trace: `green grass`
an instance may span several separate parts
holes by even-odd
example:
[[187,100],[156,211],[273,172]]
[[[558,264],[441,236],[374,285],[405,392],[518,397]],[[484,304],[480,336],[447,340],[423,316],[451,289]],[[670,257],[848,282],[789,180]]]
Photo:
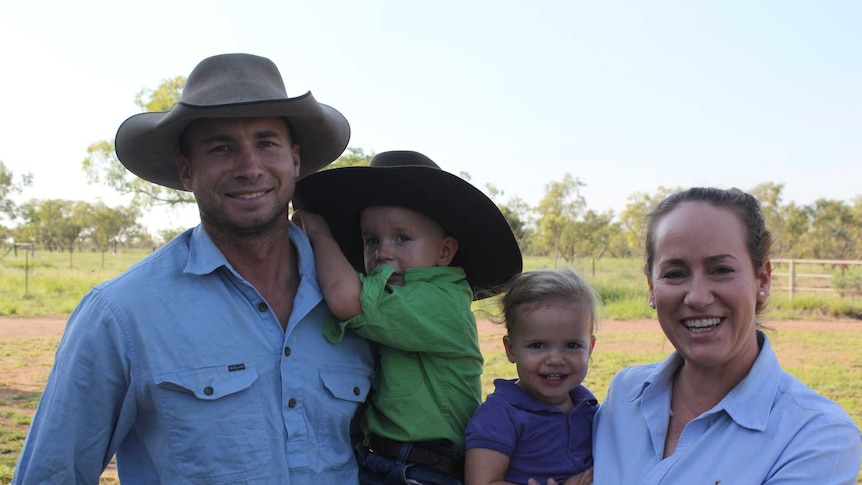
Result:
[[[594,269],[590,261],[578,261],[571,263],[557,261],[556,267],[572,269],[586,279],[596,290],[604,301],[600,316],[605,319],[633,319],[654,318],[655,314],[647,305],[647,283],[642,269],[643,261],[637,257],[627,259],[599,259]],[[773,291],[770,300],[767,318],[781,319],[862,318],[862,298],[850,296],[842,296],[833,292],[808,293],[798,290],[791,299],[786,291]],[[553,259],[548,257],[525,256],[524,261],[524,270],[555,268]],[[780,278],[773,283],[780,284]],[[816,271],[812,268],[806,271]]]
[[[119,254],[88,252],[74,253],[70,261],[69,253],[40,251],[27,255],[21,250],[16,256],[11,252],[0,258],[0,316],[22,316],[67,315],[74,309],[81,297],[95,285],[117,275],[150,253],[150,250],[123,250]],[[621,259],[600,259],[594,268],[591,261],[576,261],[570,264],[560,260],[555,265],[559,268],[568,267],[582,275],[600,294],[604,302],[600,317],[606,319],[633,319],[654,318],[654,313],[647,305],[647,286],[642,270],[642,262],[639,258]],[[842,297],[833,293],[797,293],[791,301],[785,292],[773,292],[770,317],[781,319],[862,318],[862,298]],[[524,256],[524,271],[555,267],[554,260],[549,257]],[[475,309],[495,314],[498,310],[495,299],[477,302]]]
[[84,294],[97,284],[118,275],[132,264],[147,255],[149,251],[139,250],[124,252],[118,254],[85,252],[73,254],[71,264],[68,253],[58,252],[36,251],[35,255],[27,254],[19,250],[17,257],[12,253],[6,254],[0,261],[0,316],[36,316],[57,315],[64,316],[70,314]]

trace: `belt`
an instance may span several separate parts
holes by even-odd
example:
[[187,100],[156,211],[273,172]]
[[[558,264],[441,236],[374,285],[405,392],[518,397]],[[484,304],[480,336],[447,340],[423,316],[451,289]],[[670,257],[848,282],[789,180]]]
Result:
[[398,460],[403,446],[408,444],[412,445],[406,459],[407,462],[426,467],[450,476],[463,479],[464,473],[464,466],[462,462],[442,455],[423,447],[416,443],[406,443],[370,434],[370,450],[391,459]]

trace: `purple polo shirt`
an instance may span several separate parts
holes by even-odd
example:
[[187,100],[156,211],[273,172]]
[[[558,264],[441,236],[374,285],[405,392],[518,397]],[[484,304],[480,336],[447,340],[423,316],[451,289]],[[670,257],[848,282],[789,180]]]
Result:
[[593,460],[591,443],[593,417],[599,407],[595,396],[582,385],[569,392],[575,406],[566,414],[557,408],[538,403],[517,385],[514,380],[494,379],[495,390],[475,412],[467,428],[465,436],[466,449],[481,448],[497,451],[510,457],[509,467],[504,478],[507,482],[526,483],[531,477],[544,484],[551,477],[560,483],[592,466]]

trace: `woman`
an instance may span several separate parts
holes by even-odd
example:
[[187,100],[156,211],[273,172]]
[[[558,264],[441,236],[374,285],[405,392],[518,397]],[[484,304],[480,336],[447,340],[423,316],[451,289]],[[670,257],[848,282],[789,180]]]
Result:
[[772,240],[756,198],[736,189],[694,188],[669,196],[650,215],[647,230],[645,271],[649,286],[649,305],[656,310],[661,328],[676,350],[663,363],[635,366],[619,372],[613,379],[605,402],[597,414],[594,437],[595,484],[855,484],[862,457],[862,436],[853,421],[836,403],[824,398],[782,369],[758,320],[770,293],[771,267],[768,257]]

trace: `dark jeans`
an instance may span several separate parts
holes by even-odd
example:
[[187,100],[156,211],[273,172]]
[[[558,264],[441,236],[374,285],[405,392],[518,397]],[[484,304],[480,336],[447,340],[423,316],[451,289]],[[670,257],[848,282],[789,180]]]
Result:
[[[359,479],[361,485],[455,485],[463,485],[463,480],[414,463],[406,463],[405,459],[414,443],[404,443],[398,460],[392,459],[377,453],[372,453],[366,448],[360,446],[357,450],[357,458],[359,466]],[[445,446],[438,446],[423,443],[424,447],[431,449],[435,452],[463,462],[461,454]]]

